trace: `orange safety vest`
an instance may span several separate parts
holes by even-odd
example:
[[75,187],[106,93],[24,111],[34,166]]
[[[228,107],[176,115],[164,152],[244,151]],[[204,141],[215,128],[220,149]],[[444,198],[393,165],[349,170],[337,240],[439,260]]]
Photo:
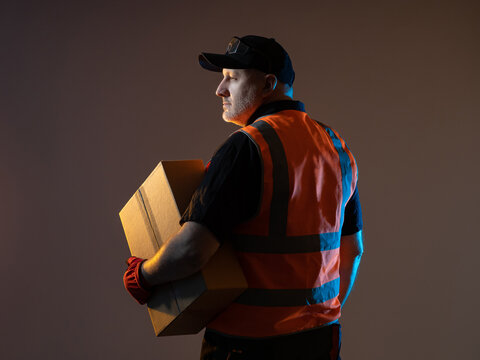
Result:
[[340,136],[332,129],[311,119],[305,112],[294,110],[284,110],[258,119],[252,124],[241,129],[257,146],[263,165],[263,187],[261,203],[257,215],[234,229],[233,244],[248,283],[248,289],[233,303],[208,324],[207,328],[229,335],[258,338],[289,334],[322,326],[336,322],[340,316],[341,305],[338,298],[339,290],[339,247],[345,207],[356,186],[357,170],[355,159]]

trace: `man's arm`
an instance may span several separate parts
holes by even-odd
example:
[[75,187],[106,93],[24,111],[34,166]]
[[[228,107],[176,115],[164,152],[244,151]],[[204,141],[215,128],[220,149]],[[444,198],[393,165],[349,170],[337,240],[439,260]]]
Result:
[[166,242],[157,252],[152,258],[144,262],[141,266],[141,270],[142,276],[148,286],[152,286],[180,279],[189,276],[202,269],[219,247],[219,243],[215,236],[203,225],[193,222],[185,222],[179,232]]
[[358,231],[357,233],[341,237],[340,254],[340,289],[339,298],[342,308],[345,303],[352,289],[357,273],[363,251],[362,231]]

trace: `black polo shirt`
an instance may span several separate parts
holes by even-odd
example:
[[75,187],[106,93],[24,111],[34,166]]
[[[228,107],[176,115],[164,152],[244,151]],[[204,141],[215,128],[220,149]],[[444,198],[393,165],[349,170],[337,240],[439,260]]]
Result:
[[[191,201],[180,222],[192,221],[205,225],[216,237],[221,242],[233,227],[251,218],[256,214],[261,202],[262,176],[261,159],[255,144],[243,132],[237,131],[232,134],[215,153],[212,158],[205,176],[202,182],[194,194]],[[342,235],[348,235],[353,234],[361,230],[363,226],[361,208],[357,188],[346,206]],[[259,107],[248,121],[248,125],[258,118],[284,110],[294,110],[305,111],[303,103],[291,100],[286,100],[265,104]]]

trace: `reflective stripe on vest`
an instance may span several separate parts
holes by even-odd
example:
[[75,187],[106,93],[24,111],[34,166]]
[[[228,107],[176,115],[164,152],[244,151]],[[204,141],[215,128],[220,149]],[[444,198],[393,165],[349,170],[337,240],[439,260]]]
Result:
[[257,120],[251,125],[241,129],[256,145],[261,155],[264,185],[259,212],[254,218],[238,226],[232,236],[234,247],[248,283],[249,288],[207,327],[230,335],[250,337],[267,337],[297,332],[335,322],[340,317],[339,288],[339,247],[345,205],[353,192],[356,182],[356,167],[355,160],[338,134],[328,127],[310,119],[306,113],[293,110],[286,110]]

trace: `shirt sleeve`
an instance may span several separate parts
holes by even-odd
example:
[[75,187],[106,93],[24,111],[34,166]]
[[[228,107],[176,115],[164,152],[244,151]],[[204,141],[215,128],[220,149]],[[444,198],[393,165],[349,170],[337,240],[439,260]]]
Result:
[[344,223],[342,229],[342,236],[354,234],[359,231],[363,229],[363,223],[362,214],[359,196],[358,192],[358,188],[356,187],[353,194],[347,203],[345,209],[344,219]]
[[243,132],[234,132],[215,153],[211,160],[203,180],[195,192],[189,205],[182,217],[180,223],[191,221],[199,223],[207,227],[221,243],[234,226],[253,217],[260,203],[261,195],[261,160],[255,145]]

